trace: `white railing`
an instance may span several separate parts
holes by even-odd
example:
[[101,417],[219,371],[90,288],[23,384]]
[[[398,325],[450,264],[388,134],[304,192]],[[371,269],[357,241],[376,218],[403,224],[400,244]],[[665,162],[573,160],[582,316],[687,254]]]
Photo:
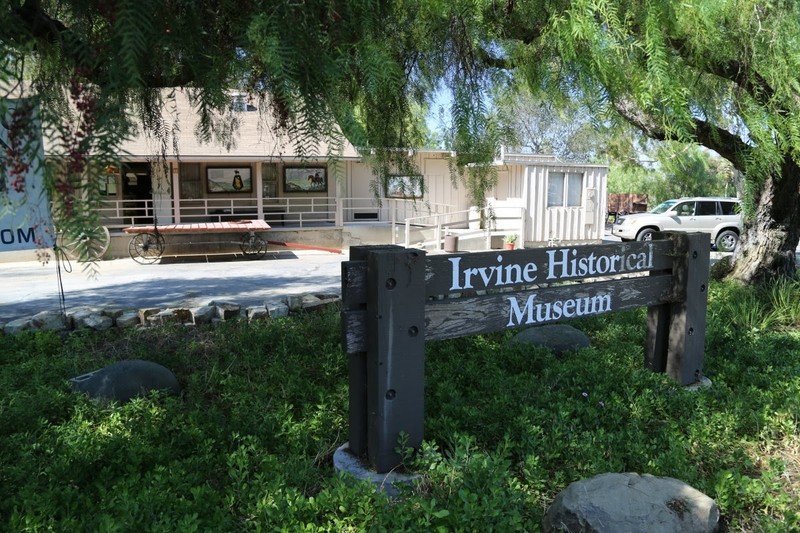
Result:
[[[404,241],[403,246],[409,247],[413,246],[438,250],[442,248],[443,240],[446,235],[456,234],[461,238],[479,236],[485,239],[485,249],[491,248],[491,237],[495,235],[517,234],[517,247],[521,248],[525,240],[525,225],[526,211],[524,207],[504,207],[502,214],[498,215],[492,207],[488,206],[481,209],[475,208],[468,210],[409,218],[404,221]],[[433,238],[415,245],[411,243],[411,227],[433,229]],[[397,244],[394,237],[396,232],[392,231],[393,244]]]
[[[476,221],[469,219],[468,211],[453,214],[451,205],[425,202],[420,200],[361,198],[305,197],[259,199],[253,198],[222,198],[186,199],[174,201],[172,206],[173,222],[181,223],[219,222],[246,219],[263,219],[273,226],[307,227],[382,222],[394,227],[406,225],[440,227],[467,228]],[[154,200],[107,200],[102,203],[100,211],[105,225],[111,230],[140,225],[154,224]],[[167,223],[158,212],[159,224]]]
[[422,200],[386,198],[377,199],[373,197],[367,198],[340,198],[342,220],[349,224],[354,223],[373,223],[377,221],[389,222],[394,225],[409,218],[449,213],[452,209],[451,205],[426,202]]
[[105,200],[101,202],[99,210],[104,225],[111,229],[118,229],[138,225],[153,224],[154,204],[153,200]]
[[[294,197],[263,199],[259,208],[258,198],[237,198],[219,199],[215,198],[184,200],[175,202],[172,209],[174,222],[179,223],[219,222],[234,220],[262,218],[271,225],[281,225],[297,227],[309,227],[336,223],[337,199],[330,197]],[[102,202],[100,212],[104,224],[110,229],[118,229],[138,225],[149,225],[154,223],[154,200],[107,200]],[[163,219],[158,223],[165,223]]]
[[300,227],[317,226],[323,224],[336,224],[336,199],[331,197],[293,197],[291,198],[271,198],[262,200],[260,209],[256,198],[236,199],[197,199],[180,201],[180,218],[175,218],[181,222],[217,222],[244,219],[263,219],[271,225],[282,225]]

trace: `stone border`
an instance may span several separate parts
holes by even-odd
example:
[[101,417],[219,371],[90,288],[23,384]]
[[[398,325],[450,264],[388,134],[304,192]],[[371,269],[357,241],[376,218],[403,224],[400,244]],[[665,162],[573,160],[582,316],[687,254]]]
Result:
[[341,303],[341,295],[333,293],[305,293],[266,300],[262,306],[243,307],[235,303],[223,301],[211,301],[206,306],[188,308],[179,306],[163,308],[124,309],[109,307],[78,306],[68,309],[64,315],[59,311],[44,311],[30,317],[22,318],[5,323],[0,322],[0,332],[10,336],[26,331],[59,331],[90,330],[101,331],[116,327],[120,328],[153,326],[165,324],[178,324],[191,325],[212,324],[235,319],[245,319],[250,322],[289,315],[291,313],[314,311],[323,309]]

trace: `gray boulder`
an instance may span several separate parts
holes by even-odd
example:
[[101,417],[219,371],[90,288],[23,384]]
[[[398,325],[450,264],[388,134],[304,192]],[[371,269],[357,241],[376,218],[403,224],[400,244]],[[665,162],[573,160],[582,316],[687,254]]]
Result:
[[125,312],[116,318],[115,322],[116,326],[121,328],[138,326],[141,323],[139,315],[137,311],[129,311]]
[[156,363],[140,360],[129,360],[119,362],[95,371],[70,379],[70,383],[74,390],[88,394],[93,399],[107,400],[125,403],[135,397],[144,396],[152,391],[164,391],[175,396],[180,393],[180,387],[174,374],[167,368]]
[[720,516],[718,508],[714,500],[678,479],[631,473],[610,473],[599,475],[593,478],[574,482],[558,495],[544,517],[542,526],[545,533],[564,531],[594,533],[642,532],[651,533],[709,533],[717,531]]
[[168,308],[155,313],[147,318],[149,324],[166,324],[171,323],[182,324],[193,323],[193,317],[190,309],[177,308]]
[[247,308],[246,312],[249,321],[253,322],[254,321],[263,320],[269,318],[269,314],[267,310],[264,306],[256,306]]
[[557,356],[583,348],[591,346],[590,340],[584,333],[569,325],[563,324],[554,324],[550,325],[544,325],[531,328],[522,331],[511,338],[510,342],[515,342],[531,344],[535,346],[541,346],[549,349]]
[[284,317],[289,315],[289,308],[287,304],[282,301],[273,300],[265,301],[265,306],[267,310],[270,317],[275,318],[280,317]]
[[30,318],[20,318],[22,319],[13,320],[5,324],[4,329],[4,333],[8,335],[15,335],[20,333],[24,331],[32,329],[32,322]]
[[215,302],[210,303],[209,305],[213,305],[216,309],[216,313],[218,318],[222,320],[230,320],[238,317],[240,313],[241,309],[240,305],[228,302]]
[[110,317],[99,314],[92,314],[82,319],[81,324],[83,328],[91,329],[97,331],[102,331],[112,328],[115,320]]
[[39,330],[52,331],[62,331],[67,329],[71,329],[71,319],[62,314],[60,311],[44,311],[34,315],[31,319],[32,328]]
[[194,323],[198,325],[205,324],[209,324],[213,321],[211,320],[216,317],[216,308],[212,306],[205,306],[191,309],[193,317]]

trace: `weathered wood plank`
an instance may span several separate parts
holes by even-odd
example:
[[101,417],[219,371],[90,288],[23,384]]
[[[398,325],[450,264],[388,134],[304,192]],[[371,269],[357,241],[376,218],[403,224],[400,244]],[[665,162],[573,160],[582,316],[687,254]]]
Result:
[[353,354],[366,351],[367,342],[366,309],[353,309],[351,310],[344,310],[341,312],[342,332],[342,346],[345,353],[349,354]]
[[[576,317],[569,317],[564,314],[564,301],[589,298],[589,310],[594,302],[594,314],[619,311],[632,308],[666,303],[671,296],[671,275],[663,275],[573,285],[511,293],[505,293],[465,298],[428,301],[425,307],[425,340],[438,340],[502,330],[511,327],[542,324]],[[343,347],[348,354],[366,349],[366,311],[353,310],[342,313]],[[524,318],[523,323],[509,326],[512,310],[510,298],[515,298],[520,311],[524,311],[529,296],[535,297],[532,301],[534,323],[526,324],[527,312],[523,312]],[[554,302],[561,302],[559,317],[553,306]],[[543,305],[541,312],[543,320],[539,320],[537,304]],[[585,302],[580,301],[581,311],[586,309]],[[549,319],[545,306],[550,303]],[[571,304],[568,311],[573,313]]]
[[440,300],[429,303],[425,308],[426,328],[426,340],[438,340],[491,332],[513,327],[537,325],[591,315],[618,311],[661,303],[668,297],[671,287],[671,277],[667,275],[631,278],[622,282],[618,280],[567,286],[505,294],[497,294],[459,299],[456,303],[446,300]]
[[510,251],[495,251],[475,253],[428,256],[426,268],[426,296],[444,295],[464,291],[519,287],[618,275],[672,268],[673,243],[669,240],[547,248]]
[[[240,221],[235,221],[211,223],[186,223],[158,225],[157,230],[161,233],[170,233],[174,234],[187,233],[200,233],[198,232],[213,233],[238,232],[245,231],[266,231],[272,228],[265,220],[242,220]],[[136,226],[125,228],[123,231],[127,233],[154,233],[156,230],[156,226]]]
[[350,261],[342,262],[341,268],[342,298],[343,307],[352,308],[357,305],[366,304],[367,296],[366,278],[367,272],[367,265],[366,261]]

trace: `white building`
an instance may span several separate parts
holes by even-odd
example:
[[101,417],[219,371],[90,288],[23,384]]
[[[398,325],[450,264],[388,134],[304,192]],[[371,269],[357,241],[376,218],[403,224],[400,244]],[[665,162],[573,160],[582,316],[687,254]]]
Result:
[[[494,163],[499,180],[487,198],[487,208],[482,214],[472,207],[465,185],[452,181],[448,164],[450,152],[435,150],[410,151],[422,175],[418,177],[399,176],[390,179],[389,187],[376,195],[372,170],[349,143],[336,154],[324,143],[305,152],[318,155],[301,157],[288,137],[276,134],[253,106],[241,105],[238,134],[232,147],[200,143],[194,133],[197,120],[184,93],[177,91],[175,108],[164,112],[165,124],[180,126],[175,143],[162,150],[160,142],[140,136],[122,144],[124,166],[119,172],[108,174],[102,213],[105,225],[121,240],[123,228],[137,225],[178,224],[254,218],[266,220],[282,240],[345,248],[352,244],[396,243],[438,249],[446,232],[461,234],[461,248],[480,249],[496,245],[501,234],[519,234],[517,245],[529,246],[556,241],[598,242],[604,232],[607,165],[564,164],[551,156],[502,153]],[[118,243],[112,249],[114,255],[126,255],[126,248]],[[423,180],[422,193],[412,181]]]

